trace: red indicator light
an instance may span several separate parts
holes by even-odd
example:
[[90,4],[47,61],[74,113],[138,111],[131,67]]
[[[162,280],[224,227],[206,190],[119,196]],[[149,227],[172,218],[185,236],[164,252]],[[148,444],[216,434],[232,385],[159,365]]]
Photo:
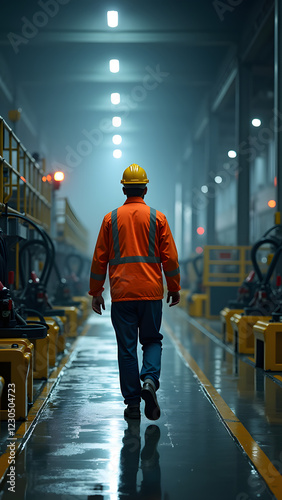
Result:
[[203,248],[199,246],[196,248],[196,253],[199,254],[203,253]]
[[206,230],[202,227],[198,227],[197,229],[197,233],[200,235],[203,235],[205,231]]
[[268,201],[268,205],[271,209],[272,208],[276,207],[276,201],[274,200],[270,200]]

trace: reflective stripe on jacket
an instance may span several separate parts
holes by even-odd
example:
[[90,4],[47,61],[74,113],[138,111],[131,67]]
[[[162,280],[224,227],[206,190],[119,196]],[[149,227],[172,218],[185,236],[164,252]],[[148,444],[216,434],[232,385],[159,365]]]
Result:
[[125,204],[105,216],[100,230],[95,249],[91,268],[90,287],[89,294],[93,296],[100,295],[104,289],[103,285],[106,277],[107,267],[109,263],[109,275],[112,301],[135,300],[158,300],[163,298],[163,290],[162,267],[165,275],[169,291],[180,291],[180,276],[177,251],[167,220],[164,214],[147,206],[141,197],[131,197],[126,200]]

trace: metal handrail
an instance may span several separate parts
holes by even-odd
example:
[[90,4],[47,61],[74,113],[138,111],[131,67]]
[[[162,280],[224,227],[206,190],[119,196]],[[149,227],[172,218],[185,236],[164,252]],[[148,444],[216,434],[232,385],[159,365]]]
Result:
[[44,170],[30,154],[4,119],[0,116],[0,210],[3,210],[3,205],[9,202],[9,207],[19,213],[23,213],[45,227],[46,229],[50,229],[51,221],[51,201],[52,185],[47,182],[43,182]]

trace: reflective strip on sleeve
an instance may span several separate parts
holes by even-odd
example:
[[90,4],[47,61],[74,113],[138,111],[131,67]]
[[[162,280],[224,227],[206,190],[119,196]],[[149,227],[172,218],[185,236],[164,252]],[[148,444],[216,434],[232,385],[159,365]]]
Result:
[[156,226],[156,210],[152,208],[150,208],[150,220],[149,239],[149,250],[148,255],[154,257],[155,255],[155,246]]
[[92,279],[100,281],[105,280],[106,276],[106,274],[96,274],[91,272],[91,275],[90,275]]
[[173,271],[171,271],[165,272],[164,270],[164,272],[165,276],[170,277],[176,276],[176,275],[180,273],[180,271],[179,267]]
[[112,227],[113,245],[114,247],[115,259],[119,259],[120,257],[120,251],[119,236],[117,220],[117,209],[113,210],[111,215]]

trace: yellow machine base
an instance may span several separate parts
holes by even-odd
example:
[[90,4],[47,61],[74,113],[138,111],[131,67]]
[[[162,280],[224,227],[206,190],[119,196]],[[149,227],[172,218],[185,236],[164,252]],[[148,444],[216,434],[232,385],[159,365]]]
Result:
[[282,323],[270,323],[265,319],[260,321],[259,321],[254,325],[255,349],[255,358],[256,366],[265,369],[263,370],[278,371],[282,371]]
[[205,306],[207,299],[207,294],[193,294],[192,296],[192,300],[193,301],[188,304],[188,312],[190,316],[197,317],[203,317],[205,314]]
[[255,346],[254,345],[254,337],[253,328],[254,324],[260,321],[268,321],[272,318],[263,316],[242,316],[236,313],[231,317],[231,322],[234,334],[233,341],[233,345],[234,351],[239,353],[246,354],[253,354]]
[[224,342],[227,342],[232,343],[233,341],[233,330],[231,322],[231,317],[235,314],[239,314],[239,315],[245,311],[242,309],[231,309],[227,307],[224,308],[224,309],[220,311],[220,316],[222,328],[222,334]]

